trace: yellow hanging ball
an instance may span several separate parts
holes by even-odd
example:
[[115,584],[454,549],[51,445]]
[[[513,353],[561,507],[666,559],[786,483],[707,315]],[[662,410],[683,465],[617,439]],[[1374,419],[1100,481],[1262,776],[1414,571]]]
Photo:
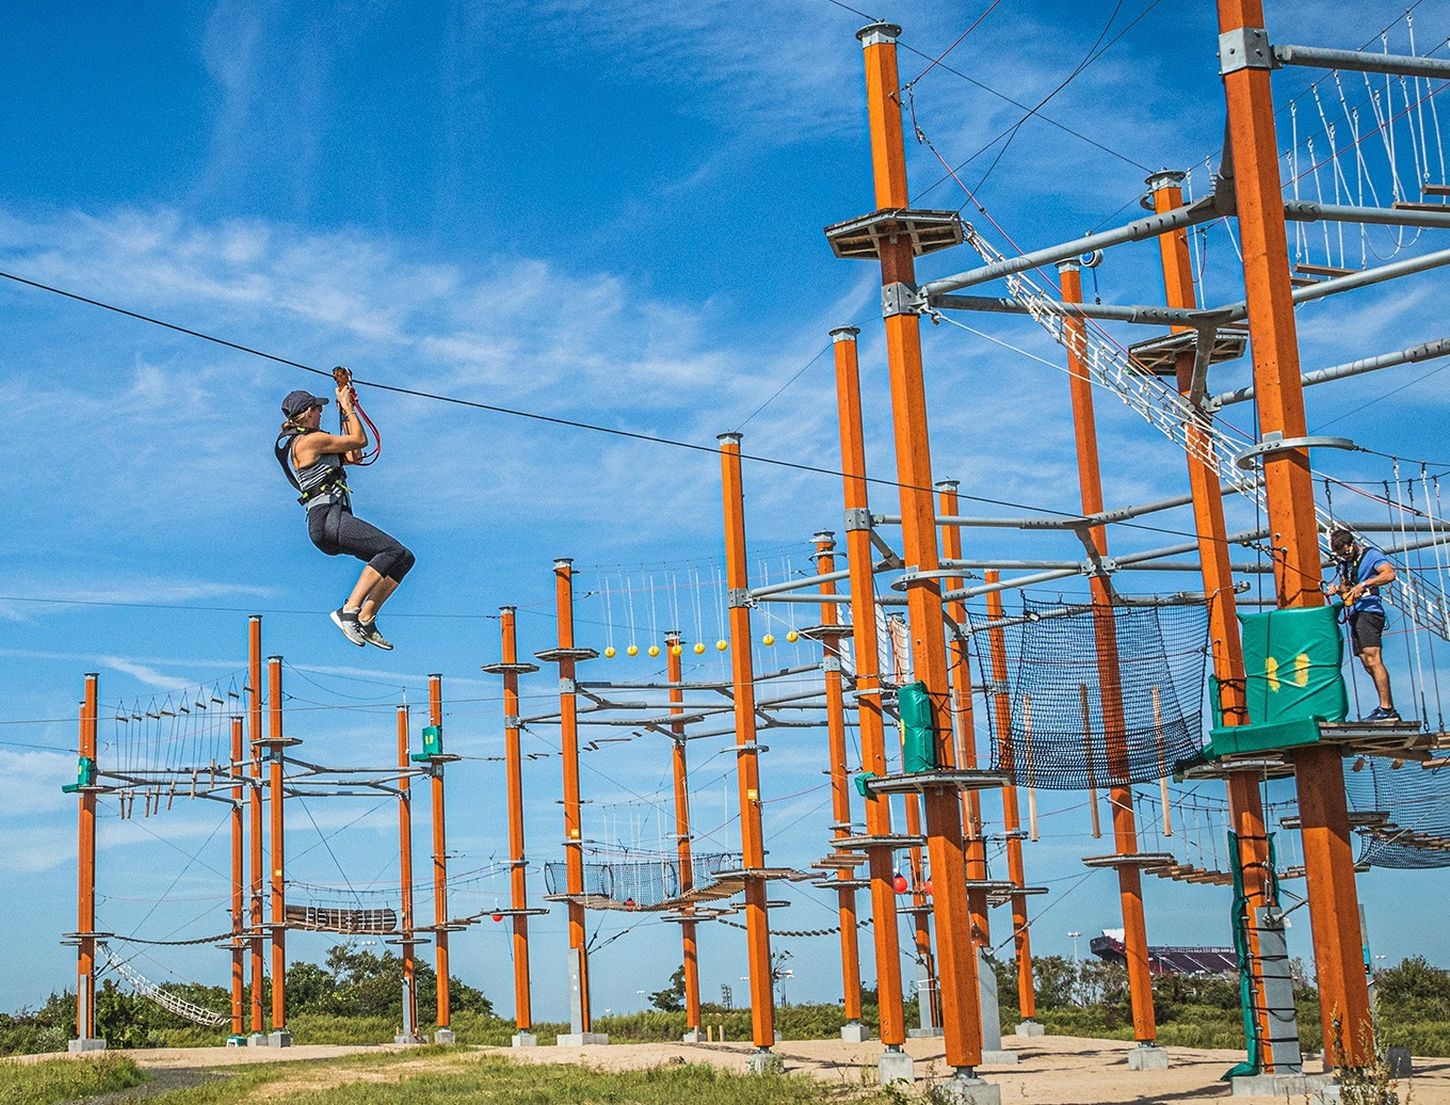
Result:
[[617,655],[617,651],[614,646],[607,646],[604,651],[604,657],[612,659]]
[[627,647],[626,652],[628,656],[633,657],[638,655],[639,650],[637,645],[632,644]]
[[651,657],[658,657],[661,651],[658,645],[651,644],[648,649],[648,655]]
[[693,649],[694,653],[698,655],[705,653],[706,647],[703,642],[698,642],[694,644]]
[[676,643],[671,648],[671,653],[676,656],[680,656],[683,652],[683,647],[680,643]]
[[786,640],[791,643],[795,643],[799,638],[799,632],[792,628],[786,635]]
[[770,633],[766,633],[762,638],[762,642],[766,647],[773,646],[775,643],[776,639],[774,635]]
[[721,639],[716,641],[716,651],[725,652],[728,646],[728,641]]

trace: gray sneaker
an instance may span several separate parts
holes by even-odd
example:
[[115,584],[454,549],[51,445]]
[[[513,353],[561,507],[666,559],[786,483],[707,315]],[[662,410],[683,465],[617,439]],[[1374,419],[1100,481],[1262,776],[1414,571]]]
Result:
[[330,613],[330,618],[338,627],[349,641],[359,647],[364,647],[366,642],[365,635],[360,625],[356,611],[348,611],[340,608]]
[[363,623],[359,620],[355,623],[365,642],[384,650],[393,650],[393,644],[383,637],[376,625],[376,621]]

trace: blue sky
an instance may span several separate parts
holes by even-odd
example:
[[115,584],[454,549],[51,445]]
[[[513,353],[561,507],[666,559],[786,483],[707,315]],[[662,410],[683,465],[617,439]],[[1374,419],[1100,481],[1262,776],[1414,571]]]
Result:
[[[892,471],[875,271],[833,259],[820,231],[871,203],[856,15],[823,0],[755,5],[561,1],[530,4],[147,4],[82,15],[34,6],[14,14],[0,51],[0,135],[11,155],[0,207],[3,268],[322,368],[344,361],[366,379],[705,443],[745,422],[747,451],[833,468],[838,463],[829,354],[830,327],[859,324],[873,470]],[[405,538],[420,563],[386,613],[395,653],[355,652],[326,621],[354,570],[314,552],[269,452],[281,394],[316,377],[5,282],[0,288],[0,462],[12,474],[3,555],[0,815],[6,946],[30,950],[0,967],[0,1008],[34,1002],[73,979],[70,953],[55,942],[73,918],[73,805],[57,789],[71,775],[81,672],[99,670],[106,705],[229,677],[245,663],[245,613],[265,611],[265,650],[285,654],[305,748],[352,762],[392,758],[392,703],[422,700],[426,673],[444,673],[450,747],[483,758],[501,748],[499,688],[477,666],[497,658],[497,606],[517,602],[525,651],[550,643],[551,558],[574,556],[582,594],[612,580],[711,580],[721,553],[718,466],[711,457],[381,393],[363,395],[386,438],[383,462],[355,480],[359,513]],[[1148,12],[1042,111],[1098,146],[1038,119],[1024,125],[978,195],[1014,242],[1030,248],[1132,217],[1146,167],[1193,167],[1197,195],[1223,132],[1211,5],[1005,2],[913,90],[918,124],[955,165],[1014,123],[1059,84],[1114,15],[1104,42]],[[947,325],[925,332],[935,471],[970,493],[1070,511],[1077,497],[1063,374]],[[221,931],[226,851],[212,812],[181,804],[141,824],[102,822],[101,927],[154,936]],[[1418,365],[1310,391],[1310,422],[1403,457],[1445,459],[1445,382]],[[1439,338],[1444,282],[1433,274],[1301,310],[1305,368]],[[839,481],[786,469],[748,466],[749,529],[758,570],[798,570],[816,528],[840,529]],[[1033,932],[1040,951],[1069,951],[1064,933],[1116,925],[1113,884],[1077,864],[1096,847],[1072,795],[1027,860],[1033,878],[1070,891]],[[776,857],[804,865],[826,850],[823,734],[782,738],[764,768]],[[663,747],[588,757],[586,826],[599,836],[653,843],[656,804],[669,801]],[[1182,456],[1106,394],[1097,403],[1110,504],[1179,493]],[[504,847],[501,768],[480,758],[451,774],[450,828],[459,867],[481,866]],[[1374,871],[1360,881],[1378,952],[1450,962],[1450,947],[1395,903],[1437,888],[1433,874]],[[644,924],[596,959],[598,1006],[626,1009],[679,962],[673,927]],[[394,815],[342,803],[312,810],[350,882],[385,881]],[[1276,3],[1268,15],[1280,38],[1357,48],[1400,13],[1382,4]],[[1147,890],[1154,942],[1226,943],[1225,892],[1155,882]],[[871,10],[903,24],[902,74],[915,77],[980,11],[930,2]],[[1109,302],[1161,302],[1154,250],[1128,246],[1086,281]],[[503,934],[487,924],[455,940],[455,970],[510,1008]],[[529,764],[530,859],[557,859],[557,759]],[[563,922],[553,915],[535,927],[536,1011],[563,1017]],[[699,752],[697,818],[727,848],[734,833],[713,746]],[[1230,235],[1216,226],[1199,240],[1206,299],[1239,298]],[[954,208],[965,201],[925,145],[907,151],[920,204]],[[707,993],[744,973],[740,933],[710,930],[701,957]],[[218,953],[190,949],[137,961],[156,978],[224,979]],[[839,996],[831,955],[796,942],[797,998]],[[1070,545],[990,531],[976,551],[1014,557],[1074,557]],[[1062,355],[1030,322],[963,320],[1057,364]],[[1426,0],[1413,13],[1422,50],[1450,32],[1450,3]],[[1340,479],[1390,479],[1383,458],[1326,456],[1324,469]],[[823,903],[798,893],[778,924],[807,929],[833,923]],[[300,881],[339,882],[325,848],[296,859]],[[582,636],[608,637],[600,599],[581,598]],[[922,264],[927,277],[972,266],[961,249]],[[1276,76],[1281,102],[1306,89],[1311,73]],[[1113,537],[1124,550],[1173,540],[1140,532]],[[290,951],[320,956],[327,938],[297,936]],[[1317,109],[1299,99],[1301,136],[1320,128]],[[657,667],[643,658],[608,669],[638,679]],[[1215,389],[1245,382],[1244,363],[1224,368]],[[161,909],[147,903],[193,855]],[[317,841],[312,823],[297,817],[298,852]],[[459,907],[487,907],[495,892],[473,889]],[[964,173],[975,187],[996,146]],[[696,632],[687,585],[682,629]],[[717,635],[707,601],[699,635]],[[546,702],[551,679],[525,687]],[[1178,590],[1190,577],[1147,581]]]

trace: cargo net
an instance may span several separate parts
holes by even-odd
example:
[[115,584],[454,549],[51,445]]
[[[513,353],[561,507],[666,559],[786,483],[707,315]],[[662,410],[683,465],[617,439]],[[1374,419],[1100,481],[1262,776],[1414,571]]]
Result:
[[[1171,775],[1175,764],[1199,755],[1208,635],[1206,608],[1202,605],[1100,606],[1041,601],[1024,596],[1022,616],[1003,619],[1008,661],[1008,687],[994,684],[987,630],[993,624],[974,618],[973,641],[982,672],[987,712],[995,732],[998,710],[1010,710],[1011,747],[1005,754],[999,742],[993,741],[992,769],[1010,773],[1019,784],[1050,789],[1073,790],[1141,782]],[[1094,624],[1097,617],[1112,618],[1121,677],[1122,719],[1106,727]]]
[[1346,764],[1344,773],[1349,806],[1359,824],[1362,845],[1359,861],[1375,867],[1409,869],[1450,867],[1450,765],[1424,768],[1412,761],[1397,765],[1395,761],[1378,757],[1363,757]]
[[688,903],[732,896],[743,888],[740,879],[720,879],[721,872],[738,872],[742,866],[740,853],[705,853],[692,855],[693,885],[687,892],[684,888],[678,857],[672,854],[627,851],[606,854],[608,858],[587,860],[583,863],[583,894],[570,896],[567,891],[567,867],[565,862],[550,862],[545,865],[545,885],[549,896],[557,900],[575,899],[590,909],[667,910]]

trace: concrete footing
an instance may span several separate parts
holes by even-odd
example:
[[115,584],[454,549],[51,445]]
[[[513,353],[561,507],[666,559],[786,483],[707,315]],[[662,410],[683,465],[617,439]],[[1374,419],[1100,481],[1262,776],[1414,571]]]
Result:
[[895,1083],[910,1083],[915,1081],[914,1062],[910,1055],[900,1050],[887,1050],[881,1055],[878,1064],[880,1082],[884,1085]]
[[1000,1049],[984,1049],[982,1053],[982,1066],[1010,1066],[1017,1065],[1020,1061],[1017,1053],[1012,1050]]
[[105,1038],[78,1038],[69,1040],[67,1047],[69,1053],[76,1054],[105,1051],[107,1047],[107,1042]]
[[394,1036],[393,1044],[399,1046],[420,1046],[426,1044],[426,1039],[418,1035],[398,1034]]
[[240,1048],[248,1046],[247,1036],[242,1035],[229,1035],[224,1046],[231,1048]]
[[290,1032],[284,1029],[280,1029],[269,1033],[266,1038],[266,1046],[273,1048],[287,1048],[292,1046],[292,1038]]
[[537,1037],[533,1032],[520,1032],[514,1033],[511,1039],[511,1046],[514,1048],[529,1048],[537,1046]]
[[855,1043],[863,1043],[871,1038],[870,1029],[856,1022],[851,1022],[842,1026],[840,1030],[840,1037],[844,1042]]
[[[1333,1084],[1333,1077],[1328,1074],[1309,1074],[1301,1073],[1276,1073],[1234,1077],[1231,1081],[1231,1091],[1234,1096],[1272,1096],[1277,1098],[1308,1099],[1320,1102],[1338,1100],[1338,1087]],[[1325,1089],[1332,1089],[1331,1095],[1326,1098]]]
[[1390,1078],[1407,1078],[1413,1076],[1413,1066],[1411,1054],[1409,1048],[1405,1046],[1392,1046],[1387,1049],[1386,1056]]
[[1129,1050],[1127,1065],[1130,1070],[1139,1071],[1151,1071],[1169,1069],[1169,1060],[1166,1051],[1155,1044],[1140,1044]]
[[456,1042],[456,1034],[450,1029],[444,1028],[440,1028],[434,1031],[433,1042],[438,1045],[447,1046],[453,1046]]
[[765,1049],[758,1049],[749,1056],[747,1064],[749,1073],[756,1075],[770,1075],[782,1073],[784,1066],[782,1058],[777,1054]]
[[682,1035],[681,1042],[689,1044],[699,1044],[703,1038],[699,1028],[694,1028],[687,1031]]
[[1016,1027],[1015,1034],[1021,1037],[1040,1037],[1046,1035],[1046,1028],[1041,1024],[1030,1020],[1019,1023]]
[[948,1102],[952,1105],[1001,1105],[1001,1091],[999,1086],[963,1072],[959,1072],[932,1088],[931,1099],[935,1102]]
[[608,1044],[609,1038],[607,1034],[590,1032],[559,1034],[556,1038],[556,1046],[569,1047],[603,1046]]
[[907,1030],[907,1037],[915,1039],[922,1038],[938,1038],[943,1036],[943,1029],[940,1027],[929,1027],[925,1028],[913,1028]]
[[268,1046],[267,1036],[263,1033],[255,1032],[246,1037],[246,1044],[250,1047],[263,1047]]

